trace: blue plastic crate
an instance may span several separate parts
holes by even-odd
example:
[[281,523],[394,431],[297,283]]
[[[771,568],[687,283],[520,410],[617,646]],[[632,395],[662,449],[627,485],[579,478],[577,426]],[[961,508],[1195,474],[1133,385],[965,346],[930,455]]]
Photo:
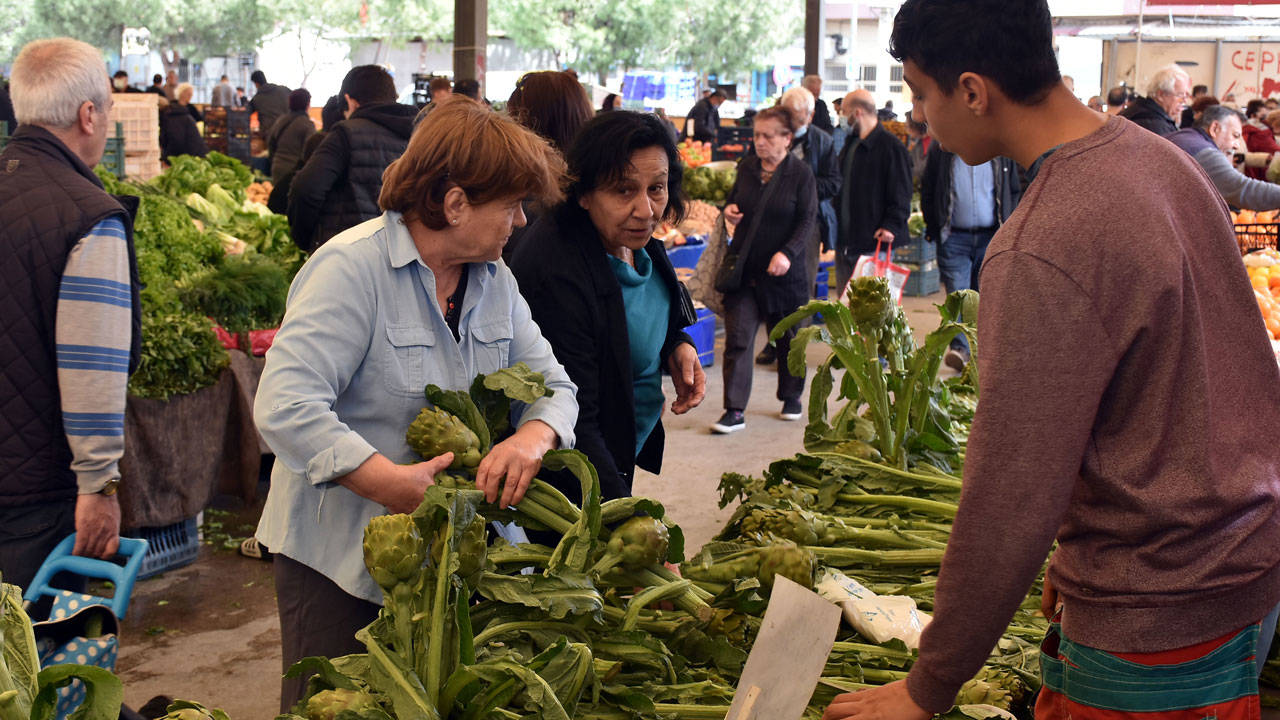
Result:
[[940,274],[935,265],[934,269],[919,270],[913,271],[908,277],[903,289],[903,295],[916,297],[930,295],[939,291],[941,287],[940,280]]
[[825,300],[829,298],[830,285],[830,275],[828,269],[820,269],[816,276],[814,292],[813,298],[817,299]]
[[695,268],[700,257],[706,246],[705,244],[688,244],[674,247],[667,251],[668,257],[674,267],[679,268]]
[[716,315],[705,307],[697,306],[696,311],[698,319],[695,324],[684,329],[694,341],[701,365],[707,367],[714,364],[714,350],[716,326]]
[[922,237],[911,237],[907,243],[900,245],[894,245],[893,256],[895,262],[917,264],[936,259],[937,248],[935,243],[929,242]]
[[128,536],[139,537],[148,541],[148,548],[138,575],[140,579],[188,565],[195,560],[199,552],[199,535],[197,518],[193,517],[167,526],[152,528],[141,528],[128,532]]

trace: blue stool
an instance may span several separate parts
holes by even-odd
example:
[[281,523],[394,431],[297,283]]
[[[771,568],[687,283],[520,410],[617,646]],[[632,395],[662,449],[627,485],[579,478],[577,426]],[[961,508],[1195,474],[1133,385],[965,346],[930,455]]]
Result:
[[118,554],[126,558],[125,565],[120,565],[109,561],[72,555],[76,534],[72,533],[57,545],[43,563],[24,595],[24,601],[34,603],[44,596],[58,597],[61,592],[48,584],[57,573],[68,572],[87,577],[108,580],[114,584],[114,594],[112,598],[95,598],[111,609],[118,618],[123,619],[127,611],[134,585],[148,547],[147,540],[121,537]]

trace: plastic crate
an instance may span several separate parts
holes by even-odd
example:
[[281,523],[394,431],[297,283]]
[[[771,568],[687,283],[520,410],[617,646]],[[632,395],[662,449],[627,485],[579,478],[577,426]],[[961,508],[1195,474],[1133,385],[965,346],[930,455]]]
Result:
[[1278,248],[1277,240],[1280,235],[1280,223],[1250,223],[1248,224],[1238,224],[1234,226],[1238,242],[1242,253],[1247,253],[1255,250],[1267,248]]
[[934,269],[920,270],[913,270],[907,279],[903,289],[903,295],[916,297],[932,295],[941,289],[940,274],[935,264]]
[[716,326],[716,316],[708,309],[699,303],[694,303],[698,319],[695,324],[684,329],[694,341],[700,362],[703,367],[714,365],[714,350]]
[[199,552],[199,530],[197,517],[193,517],[167,526],[152,528],[142,528],[127,532],[128,536],[139,537],[148,541],[148,547],[138,577],[144,578],[188,565],[195,560]]
[[126,153],[124,167],[126,179],[144,182],[153,178],[162,172],[160,157],[160,151],[156,150],[143,154]]
[[674,247],[667,251],[668,258],[674,267],[681,268],[695,268],[700,257],[706,246],[705,244],[688,244]]
[[104,169],[113,174],[118,178],[123,178],[125,174],[125,151],[126,141],[122,131],[122,124],[117,122],[115,126],[116,132],[115,137],[108,137],[103,155],[100,163]]
[[142,154],[152,151],[159,151],[159,95],[152,93],[117,93],[113,96],[113,104],[110,119],[122,127],[126,152]]
[[816,276],[813,297],[816,299],[827,300],[830,294],[831,274],[829,270],[825,268],[820,268]]
[[895,262],[902,263],[920,263],[936,259],[937,247],[935,243],[929,242],[922,237],[911,237],[907,243],[894,246],[893,255]]

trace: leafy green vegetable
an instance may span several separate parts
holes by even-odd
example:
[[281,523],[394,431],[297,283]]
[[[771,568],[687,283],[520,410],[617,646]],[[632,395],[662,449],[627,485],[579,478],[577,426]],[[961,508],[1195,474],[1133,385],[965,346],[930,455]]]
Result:
[[213,331],[213,324],[208,318],[184,309],[174,290],[149,287],[143,290],[142,347],[138,370],[130,377],[129,392],[137,397],[165,399],[172,395],[188,394],[216,383],[229,361],[229,356]]
[[188,307],[213,319],[231,333],[240,333],[258,329],[278,327],[283,317],[288,286],[288,280],[282,267],[274,261],[256,254],[225,256],[211,267],[180,280],[177,284],[180,299]]

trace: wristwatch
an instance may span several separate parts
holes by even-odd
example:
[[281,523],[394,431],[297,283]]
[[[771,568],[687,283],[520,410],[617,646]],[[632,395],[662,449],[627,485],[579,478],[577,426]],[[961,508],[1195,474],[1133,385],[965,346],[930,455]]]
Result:
[[107,481],[101,489],[96,493],[106,496],[113,496],[117,493],[119,485],[119,479],[113,479]]

